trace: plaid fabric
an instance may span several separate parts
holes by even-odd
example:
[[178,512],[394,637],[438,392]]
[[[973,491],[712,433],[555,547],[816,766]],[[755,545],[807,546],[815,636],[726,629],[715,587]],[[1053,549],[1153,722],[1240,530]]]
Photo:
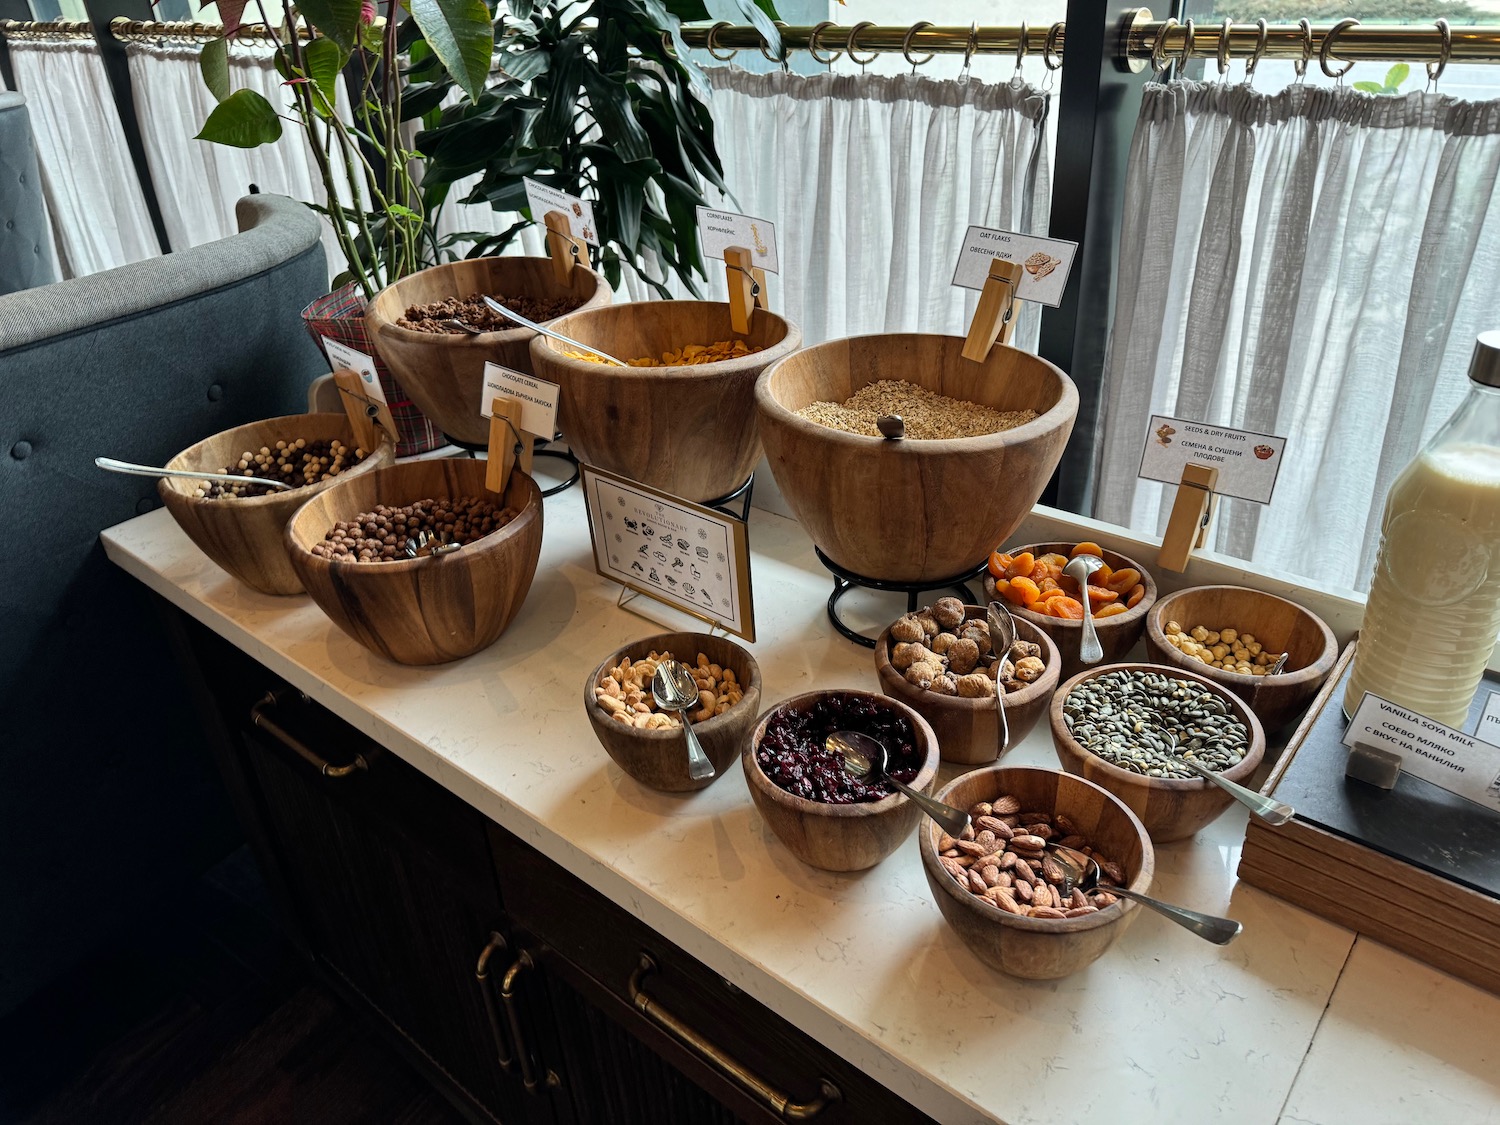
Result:
[[399,433],[398,457],[427,452],[445,443],[441,432],[411,401],[383,363],[366,330],[363,315],[365,301],[354,281],[314,301],[303,310],[302,317],[309,333],[322,351],[322,338],[327,337],[372,357],[386,398]]

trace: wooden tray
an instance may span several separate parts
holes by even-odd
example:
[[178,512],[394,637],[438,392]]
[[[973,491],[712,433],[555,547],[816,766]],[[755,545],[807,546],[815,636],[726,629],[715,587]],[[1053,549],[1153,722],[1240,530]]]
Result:
[[[1343,777],[1347,751],[1340,741],[1347,726],[1340,705],[1357,642],[1348,645],[1262,790],[1294,805],[1299,815],[1277,829],[1251,818],[1239,867],[1241,880],[1488,990],[1500,994],[1500,816],[1405,773],[1390,792]],[[1500,690],[1500,677],[1485,674],[1466,729],[1473,729],[1491,691]]]

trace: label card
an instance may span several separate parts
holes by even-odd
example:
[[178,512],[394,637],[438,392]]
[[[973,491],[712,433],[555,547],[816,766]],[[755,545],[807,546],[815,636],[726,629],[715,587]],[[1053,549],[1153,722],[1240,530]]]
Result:
[[393,444],[399,444],[399,434],[379,380],[374,361],[370,356],[329,337],[322,337],[322,343],[329,362],[335,370],[343,368],[351,369],[359,375],[367,402],[377,407],[376,419],[389,436]]
[[697,209],[697,223],[704,257],[722,259],[726,248],[736,246],[747,248],[751,251],[754,265],[771,273],[779,273],[779,257],[774,224],[766,220],[724,211],[714,210],[701,205]]
[[1069,241],[970,226],[966,233],[952,282],[954,286],[982,290],[989,274],[991,258],[1021,263],[1025,272],[1016,292],[1016,298],[1055,307],[1060,303],[1079,244]]
[[567,217],[572,235],[597,248],[600,244],[597,235],[592,204],[587,200],[568,194],[529,178],[524,178],[524,184],[533,220],[539,224],[543,222],[545,214],[551,211],[560,212]]
[[755,630],[746,526],[742,521],[586,464],[580,467],[597,571],[602,576],[754,642]]
[[1500,812],[1500,748],[1437,722],[1411,712],[1368,692],[1358,706],[1342,741],[1347,746],[1361,741],[1402,755],[1402,770],[1478,804]]
[[1475,737],[1481,741],[1500,746],[1500,692],[1490,692],[1475,732]]
[[479,414],[486,419],[492,417],[492,403],[497,396],[518,399],[522,405],[520,428],[525,432],[550,439],[558,432],[556,423],[561,385],[515,371],[488,361],[484,367]]
[[1195,462],[1216,467],[1219,471],[1216,493],[1265,504],[1270,502],[1283,457],[1286,438],[1154,415],[1149,421],[1139,477],[1170,484],[1180,484],[1184,465]]

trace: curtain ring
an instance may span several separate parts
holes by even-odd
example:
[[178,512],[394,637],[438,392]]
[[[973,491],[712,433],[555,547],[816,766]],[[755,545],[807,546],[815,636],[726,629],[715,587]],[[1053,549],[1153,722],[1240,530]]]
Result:
[[1028,22],[1022,19],[1017,42],[1015,78],[1020,79],[1022,75],[1023,63],[1028,50],[1027,38],[1028,34]]
[[967,44],[965,49],[961,72],[966,75],[970,72],[972,58],[978,47],[978,28],[977,21],[972,21]]
[[1230,38],[1232,27],[1232,20],[1226,16],[1221,26],[1216,55],[1216,65],[1221,79],[1226,81],[1230,67],[1231,49]]
[[830,66],[842,55],[842,51],[830,50],[826,56],[820,56],[818,52],[819,38],[823,30],[827,28],[837,26],[835,21],[825,20],[813,27],[809,35],[808,52],[815,61],[821,64]]
[[1435,21],[1441,36],[1441,47],[1440,58],[1435,67],[1431,62],[1425,64],[1430,89],[1435,92],[1438,81],[1451,58],[1452,40],[1451,28],[1448,21],[1444,18],[1440,18]]
[[1174,17],[1168,17],[1160,26],[1152,45],[1150,61],[1154,73],[1158,76],[1163,75],[1170,65],[1170,61],[1166,57],[1165,50],[1167,34],[1175,27],[1180,25]]
[[1195,24],[1193,19],[1188,17],[1183,25],[1184,29],[1184,42],[1178,61],[1185,67],[1190,61],[1193,55],[1195,34]]
[[1256,20],[1257,26],[1257,42],[1254,52],[1246,65],[1245,84],[1252,84],[1255,70],[1266,51],[1268,38],[1268,25],[1264,17]]
[[867,59],[861,59],[856,53],[854,47],[854,41],[860,32],[867,28],[877,26],[873,21],[860,21],[851,28],[847,38],[844,50],[852,62],[858,64],[863,69],[878,58],[878,52],[872,51]]
[[732,26],[729,21],[719,21],[709,28],[706,36],[705,45],[710,56],[721,62],[729,62],[737,56],[737,49],[731,49],[725,54],[718,53],[716,40],[719,32],[723,28]]
[[1062,68],[1061,47],[1065,32],[1065,21],[1057,21],[1050,26],[1043,47],[1043,61],[1048,71],[1056,71]]
[[1342,69],[1336,70],[1328,64],[1336,38],[1350,27],[1359,26],[1360,20],[1352,18],[1346,18],[1337,22],[1325,36],[1319,50],[1320,66],[1327,77],[1340,80],[1353,66],[1354,62],[1346,62]]
[[932,61],[936,54],[930,53],[919,61],[913,58],[911,52],[911,46],[914,35],[925,28],[933,26],[930,22],[922,21],[912,25],[905,34],[902,45],[902,54],[911,65],[913,75],[917,72],[918,67]]
[[[789,49],[783,37],[781,45],[781,51],[779,56],[772,56],[767,49],[768,45],[763,38],[759,48],[762,55],[769,61],[780,65],[785,69],[788,59]],[[775,25],[779,31],[784,30],[788,25],[780,21],[774,21]]]

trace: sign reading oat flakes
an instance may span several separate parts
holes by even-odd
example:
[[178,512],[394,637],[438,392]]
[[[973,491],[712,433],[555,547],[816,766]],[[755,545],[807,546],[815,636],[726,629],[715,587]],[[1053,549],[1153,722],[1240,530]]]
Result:
[[726,248],[743,247],[750,250],[754,267],[773,273],[779,273],[779,257],[774,224],[766,220],[730,212],[716,210],[700,205],[697,209],[697,222],[702,253],[705,258],[724,259]]
[[1078,246],[1075,242],[972,226],[966,232],[952,282],[954,286],[982,290],[989,276],[992,258],[1018,263],[1024,268],[1014,298],[1056,307],[1060,304]]
[[568,222],[572,236],[583,240],[591,246],[600,246],[592,205],[589,201],[560,191],[530,178],[524,178],[523,182],[534,221],[540,223],[548,212],[556,211],[564,215]]
[[580,468],[596,565],[599,575],[752,642],[755,632],[746,523],[699,504],[673,496],[585,463]]
[[1191,462],[1218,469],[1214,491],[1220,496],[1230,496],[1263,504],[1270,503],[1284,454],[1286,438],[1162,416],[1154,416],[1149,420],[1139,478],[1177,485],[1182,480],[1184,468]]

